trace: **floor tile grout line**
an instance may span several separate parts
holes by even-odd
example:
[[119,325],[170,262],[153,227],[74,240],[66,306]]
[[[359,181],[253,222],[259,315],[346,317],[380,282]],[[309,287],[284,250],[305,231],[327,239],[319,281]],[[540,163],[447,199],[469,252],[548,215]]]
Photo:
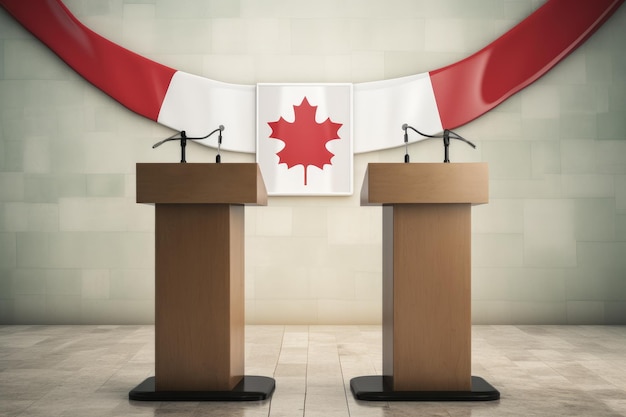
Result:
[[335,336],[335,344],[337,348],[337,355],[339,363],[342,383],[344,391],[344,395],[348,417],[352,416],[351,415],[350,407],[348,397],[349,394],[346,385],[345,377],[343,369],[343,365],[342,361],[339,347],[336,338],[336,334]]
[[304,377],[305,381],[304,393],[303,406],[303,414],[302,412],[303,417],[307,417],[306,416],[307,407],[306,409],[308,390],[308,374],[310,361],[309,359],[311,339],[310,334],[311,330],[311,326],[307,325],[306,327],[307,331],[307,361],[305,369],[305,373]]
[[[278,354],[272,375],[273,378],[275,379],[283,348],[286,329],[286,326],[282,326],[282,335]],[[268,413],[268,417],[272,416],[271,415],[273,396],[273,392],[269,400]],[[277,387],[275,385],[275,391]]]

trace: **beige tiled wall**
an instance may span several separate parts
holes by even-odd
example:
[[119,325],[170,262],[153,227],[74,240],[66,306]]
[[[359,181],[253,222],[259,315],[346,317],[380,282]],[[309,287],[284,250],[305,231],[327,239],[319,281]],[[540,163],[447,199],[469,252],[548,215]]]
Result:
[[[626,9],[624,5],[591,39],[547,75],[484,116],[456,130],[479,145],[476,151],[453,142],[451,160],[489,162],[491,204],[473,207],[473,319],[474,323],[626,323],[626,56],[622,51],[626,32]],[[151,150],[151,145],[172,132],[131,112],[83,80],[0,9],[0,323],[150,323],[154,318],[154,207],[135,204],[135,162],[179,161],[178,148],[173,145]],[[90,28],[119,44],[173,68],[225,82],[253,85],[258,82],[364,82],[415,74],[453,63],[484,47],[539,6],[538,0],[289,0],[96,0],[92,1],[68,0],[65,4]],[[248,207],[246,213],[246,311],[248,323],[379,323],[381,319],[381,208],[359,206],[358,196],[367,162],[403,160],[403,148],[355,155],[354,196],[337,197],[271,197],[267,207]],[[424,142],[410,146],[411,161],[442,161],[441,143]],[[191,144],[186,155],[190,162],[213,162],[215,150]],[[254,155],[224,153],[224,161],[254,161]]]

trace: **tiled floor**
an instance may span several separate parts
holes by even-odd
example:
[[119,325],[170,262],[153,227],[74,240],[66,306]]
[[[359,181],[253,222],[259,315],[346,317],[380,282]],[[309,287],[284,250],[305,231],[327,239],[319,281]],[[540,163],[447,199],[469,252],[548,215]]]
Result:
[[237,416],[309,417],[432,416],[468,417],[473,416],[626,416],[626,327],[584,326],[473,326],[473,374],[483,377],[501,392],[500,401],[475,403],[356,402],[348,389],[351,377],[381,373],[381,328],[377,326],[247,326],[246,331],[246,375],[274,376],[277,387],[271,400],[245,403],[149,402],[129,402],[127,392],[154,372],[154,326],[0,326],[0,416]]

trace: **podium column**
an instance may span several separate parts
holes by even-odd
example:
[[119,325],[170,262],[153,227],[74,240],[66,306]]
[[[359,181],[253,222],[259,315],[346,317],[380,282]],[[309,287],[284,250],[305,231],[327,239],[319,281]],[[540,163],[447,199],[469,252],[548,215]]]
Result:
[[156,204],[156,227],[159,231],[156,237],[155,320],[155,378],[157,391],[183,390],[188,391],[231,391],[244,376],[244,306],[242,301],[244,297],[244,232],[243,227],[244,205],[208,204]]
[[470,204],[399,204],[383,207],[383,245],[387,250],[383,257],[384,316],[383,375],[392,376],[393,391],[411,391],[438,390],[469,391],[471,387],[471,348],[470,261]]

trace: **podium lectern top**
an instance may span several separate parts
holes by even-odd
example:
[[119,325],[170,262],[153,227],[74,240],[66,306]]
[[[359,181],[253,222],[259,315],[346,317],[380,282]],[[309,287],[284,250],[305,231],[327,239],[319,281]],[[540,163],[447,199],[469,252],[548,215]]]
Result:
[[136,163],[137,203],[219,204],[236,204],[267,205],[267,192],[257,163]]
[[367,168],[361,193],[361,205],[402,204],[425,203],[462,203],[481,204],[488,203],[489,196],[488,183],[488,163],[370,163]]

